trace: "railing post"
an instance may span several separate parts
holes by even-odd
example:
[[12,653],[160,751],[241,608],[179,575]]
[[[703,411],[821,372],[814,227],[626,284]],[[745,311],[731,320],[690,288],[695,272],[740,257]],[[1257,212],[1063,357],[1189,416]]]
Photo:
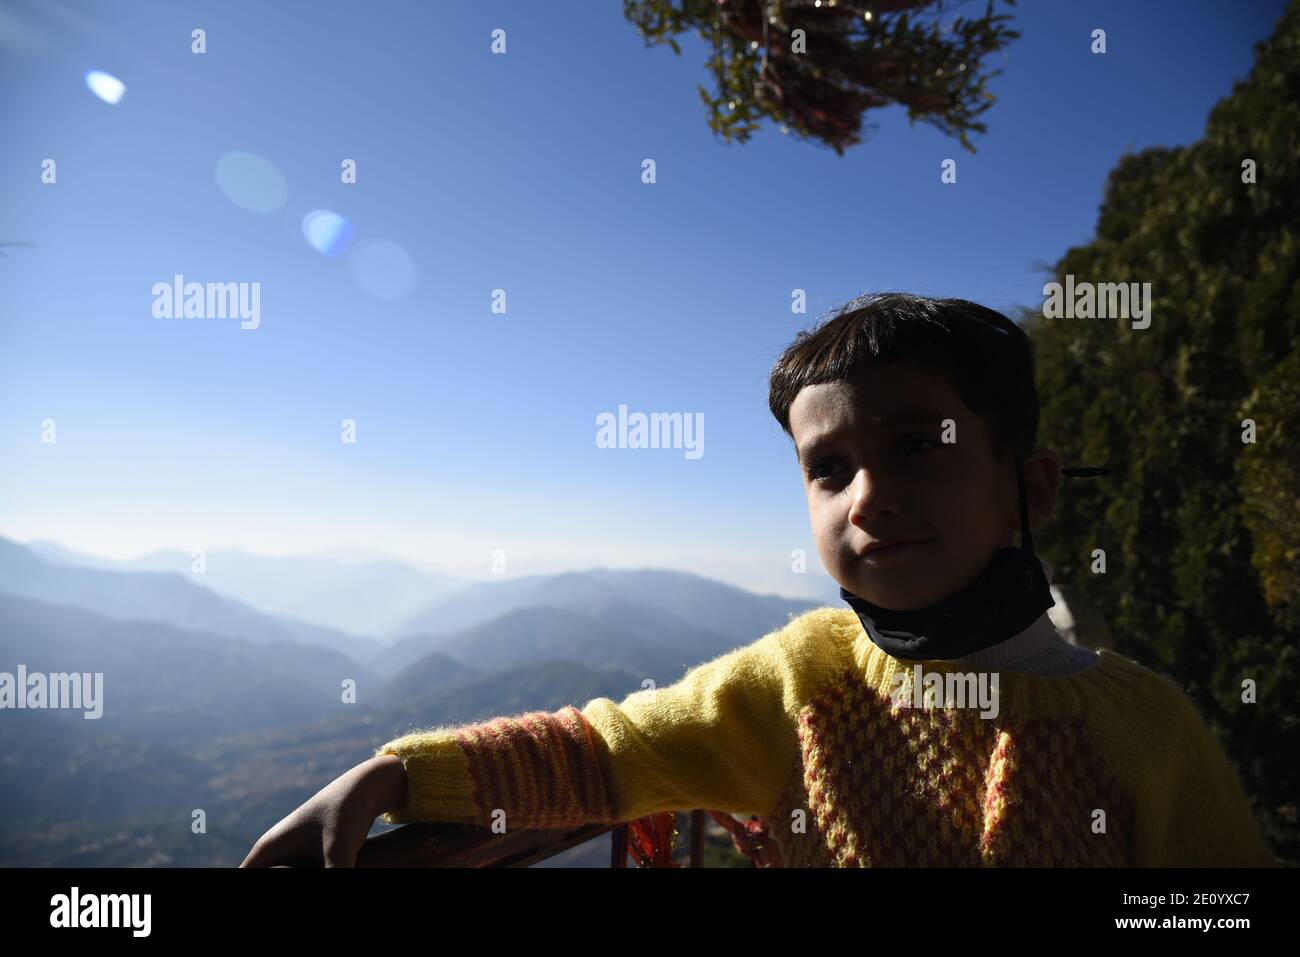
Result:
[[622,824],[611,831],[611,868],[626,868],[628,855],[628,824]]
[[703,866],[703,859],[704,837],[706,814],[703,809],[692,809],[691,814],[690,867],[698,868]]

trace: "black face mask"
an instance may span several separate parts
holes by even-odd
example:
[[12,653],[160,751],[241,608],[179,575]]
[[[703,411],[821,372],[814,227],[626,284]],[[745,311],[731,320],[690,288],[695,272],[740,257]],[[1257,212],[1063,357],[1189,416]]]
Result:
[[[1024,488],[1023,460],[1015,457],[1022,536],[1021,547],[998,549],[982,572],[960,591],[929,607],[903,611],[885,609],[840,588],[840,595],[856,613],[870,639],[887,654],[903,660],[953,660],[1007,640],[1026,629],[1054,604],[1043,568],[1033,549]],[[1062,470],[1065,476],[1084,477],[1109,473],[1105,468],[1074,468]]]

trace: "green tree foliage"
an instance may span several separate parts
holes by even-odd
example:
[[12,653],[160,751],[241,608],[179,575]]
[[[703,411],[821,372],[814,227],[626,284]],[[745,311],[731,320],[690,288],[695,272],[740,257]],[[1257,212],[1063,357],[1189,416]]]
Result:
[[823,142],[842,155],[846,146],[860,144],[863,112],[897,102],[907,107],[909,120],[923,119],[948,135],[957,135],[965,149],[975,154],[968,132],[985,133],[986,125],[975,120],[996,100],[986,83],[1002,71],[981,72],[983,58],[1020,36],[1004,26],[1009,14],[993,15],[994,0],[989,1],[983,18],[943,17],[947,10],[940,0],[624,0],[624,15],[637,26],[647,45],[666,43],[680,56],[681,48],[673,36],[693,29],[714,47],[708,66],[716,81],[715,95],[701,85],[698,92],[710,112],[709,125],[725,141],[746,142],[766,115],[805,139]]
[[1264,377],[1240,408],[1243,421],[1250,416],[1260,427],[1257,444],[1248,447],[1240,462],[1242,497],[1242,520],[1252,534],[1255,545],[1253,559],[1267,604],[1292,628],[1300,624],[1300,524],[1297,514],[1300,509],[1300,445],[1295,442],[1294,422],[1300,405],[1300,350],[1295,350]]
[[[1108,466],[1111,475],[1085,481],[1066,479],[1055,520],[1043,531],[1044,551],[1062,580],[1078,585],[1112,622],[1119,652],[1173,677],[1189,694],[1233,760],[1278,858],[1293,864],[1300,858],[1296,803],[1300,749],[1300,617],[1296,610],[1300,521],[1300,451],[1296,427],[1300,381],[1300,2],[1291,3],[1271,38],[1257,45],[1254,70],[1212,109],[1203,139],[1188,147],[1151,149],[1123,157],[1109,176],[1094,241],[1069,250],[1053,270],[1055,282],[1151,282],[1153,307],[1149,329],[1136,329],[1125,319],[1023,317],[1037,351],[1043,444],[1061,451],[1067,464]],[[1092,573],[1092,549],[1105,549],[1106,574]],[[1244,680],[1256,683],[1258,704],[1242,703]],[[1256,422],[1256,442],[1243,442],[1245,418]],[[1257,182],[1244,182],[1246,160],[1254,160]]]

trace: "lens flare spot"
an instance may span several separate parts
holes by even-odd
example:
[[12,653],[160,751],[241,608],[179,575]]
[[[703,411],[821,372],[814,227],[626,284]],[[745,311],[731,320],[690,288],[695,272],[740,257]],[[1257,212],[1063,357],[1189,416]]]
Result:
[[394,300],[403,298],[411,291],[416,279],[415,265],[408,253],[398,244],[388,239],[366,239],[356,244],[351,251],[350,266],[353,277],[365,291],[381,299]]
[[304,236],[311,246],[327,256],[334,257],[340,255],[350,242],[354,231],[351,223],[339,214],[326,210],[313,210],[304,217],[302,225]]
[[217,162],[216,177],[219,188],[231,202],[243,209],[258,213],[271,213],[283,207],[287,201],[288,192],[286,180],[278,168],[268,160],[256,154],[243,151],[231,151],[223,155]]
[[124,83],[111,74],[98,70],[88,70],[85,75],[85,81],[89,89],[102,100],[110,104],[117,104],[124,94],[126,89]]

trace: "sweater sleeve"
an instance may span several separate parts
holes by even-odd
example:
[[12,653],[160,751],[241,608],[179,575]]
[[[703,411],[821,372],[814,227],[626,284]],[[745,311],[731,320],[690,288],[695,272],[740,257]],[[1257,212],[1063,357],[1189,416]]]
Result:
[[1163,682],[1171,699],[1163,745],[1152,753],[1153,760],[1147,764],[1147,799],[1139,807],[1133,863],[1137,866],[1172,867],[1275,867],[1279,865],[1266,844],[1248,800],[1223,749],[1197,713],[1190,699],[1173,682]]
[[617,703],[603,696],[576,707],[499,717],[480,723],[412,732],[380,746],[375,754],[394,754],[402,759],[410,786],[407,806],[380,818],[386,822],[455,821],[489,826],[503,818],[508,828],[569,828],[585,823],[619,823],[661,811],[703,808],[758,814],[770,806],[797,756],[797,731],[786,699],[798,678],[793,639],[798,619],[756,641],[695,667],[669,687],[636,691]]

